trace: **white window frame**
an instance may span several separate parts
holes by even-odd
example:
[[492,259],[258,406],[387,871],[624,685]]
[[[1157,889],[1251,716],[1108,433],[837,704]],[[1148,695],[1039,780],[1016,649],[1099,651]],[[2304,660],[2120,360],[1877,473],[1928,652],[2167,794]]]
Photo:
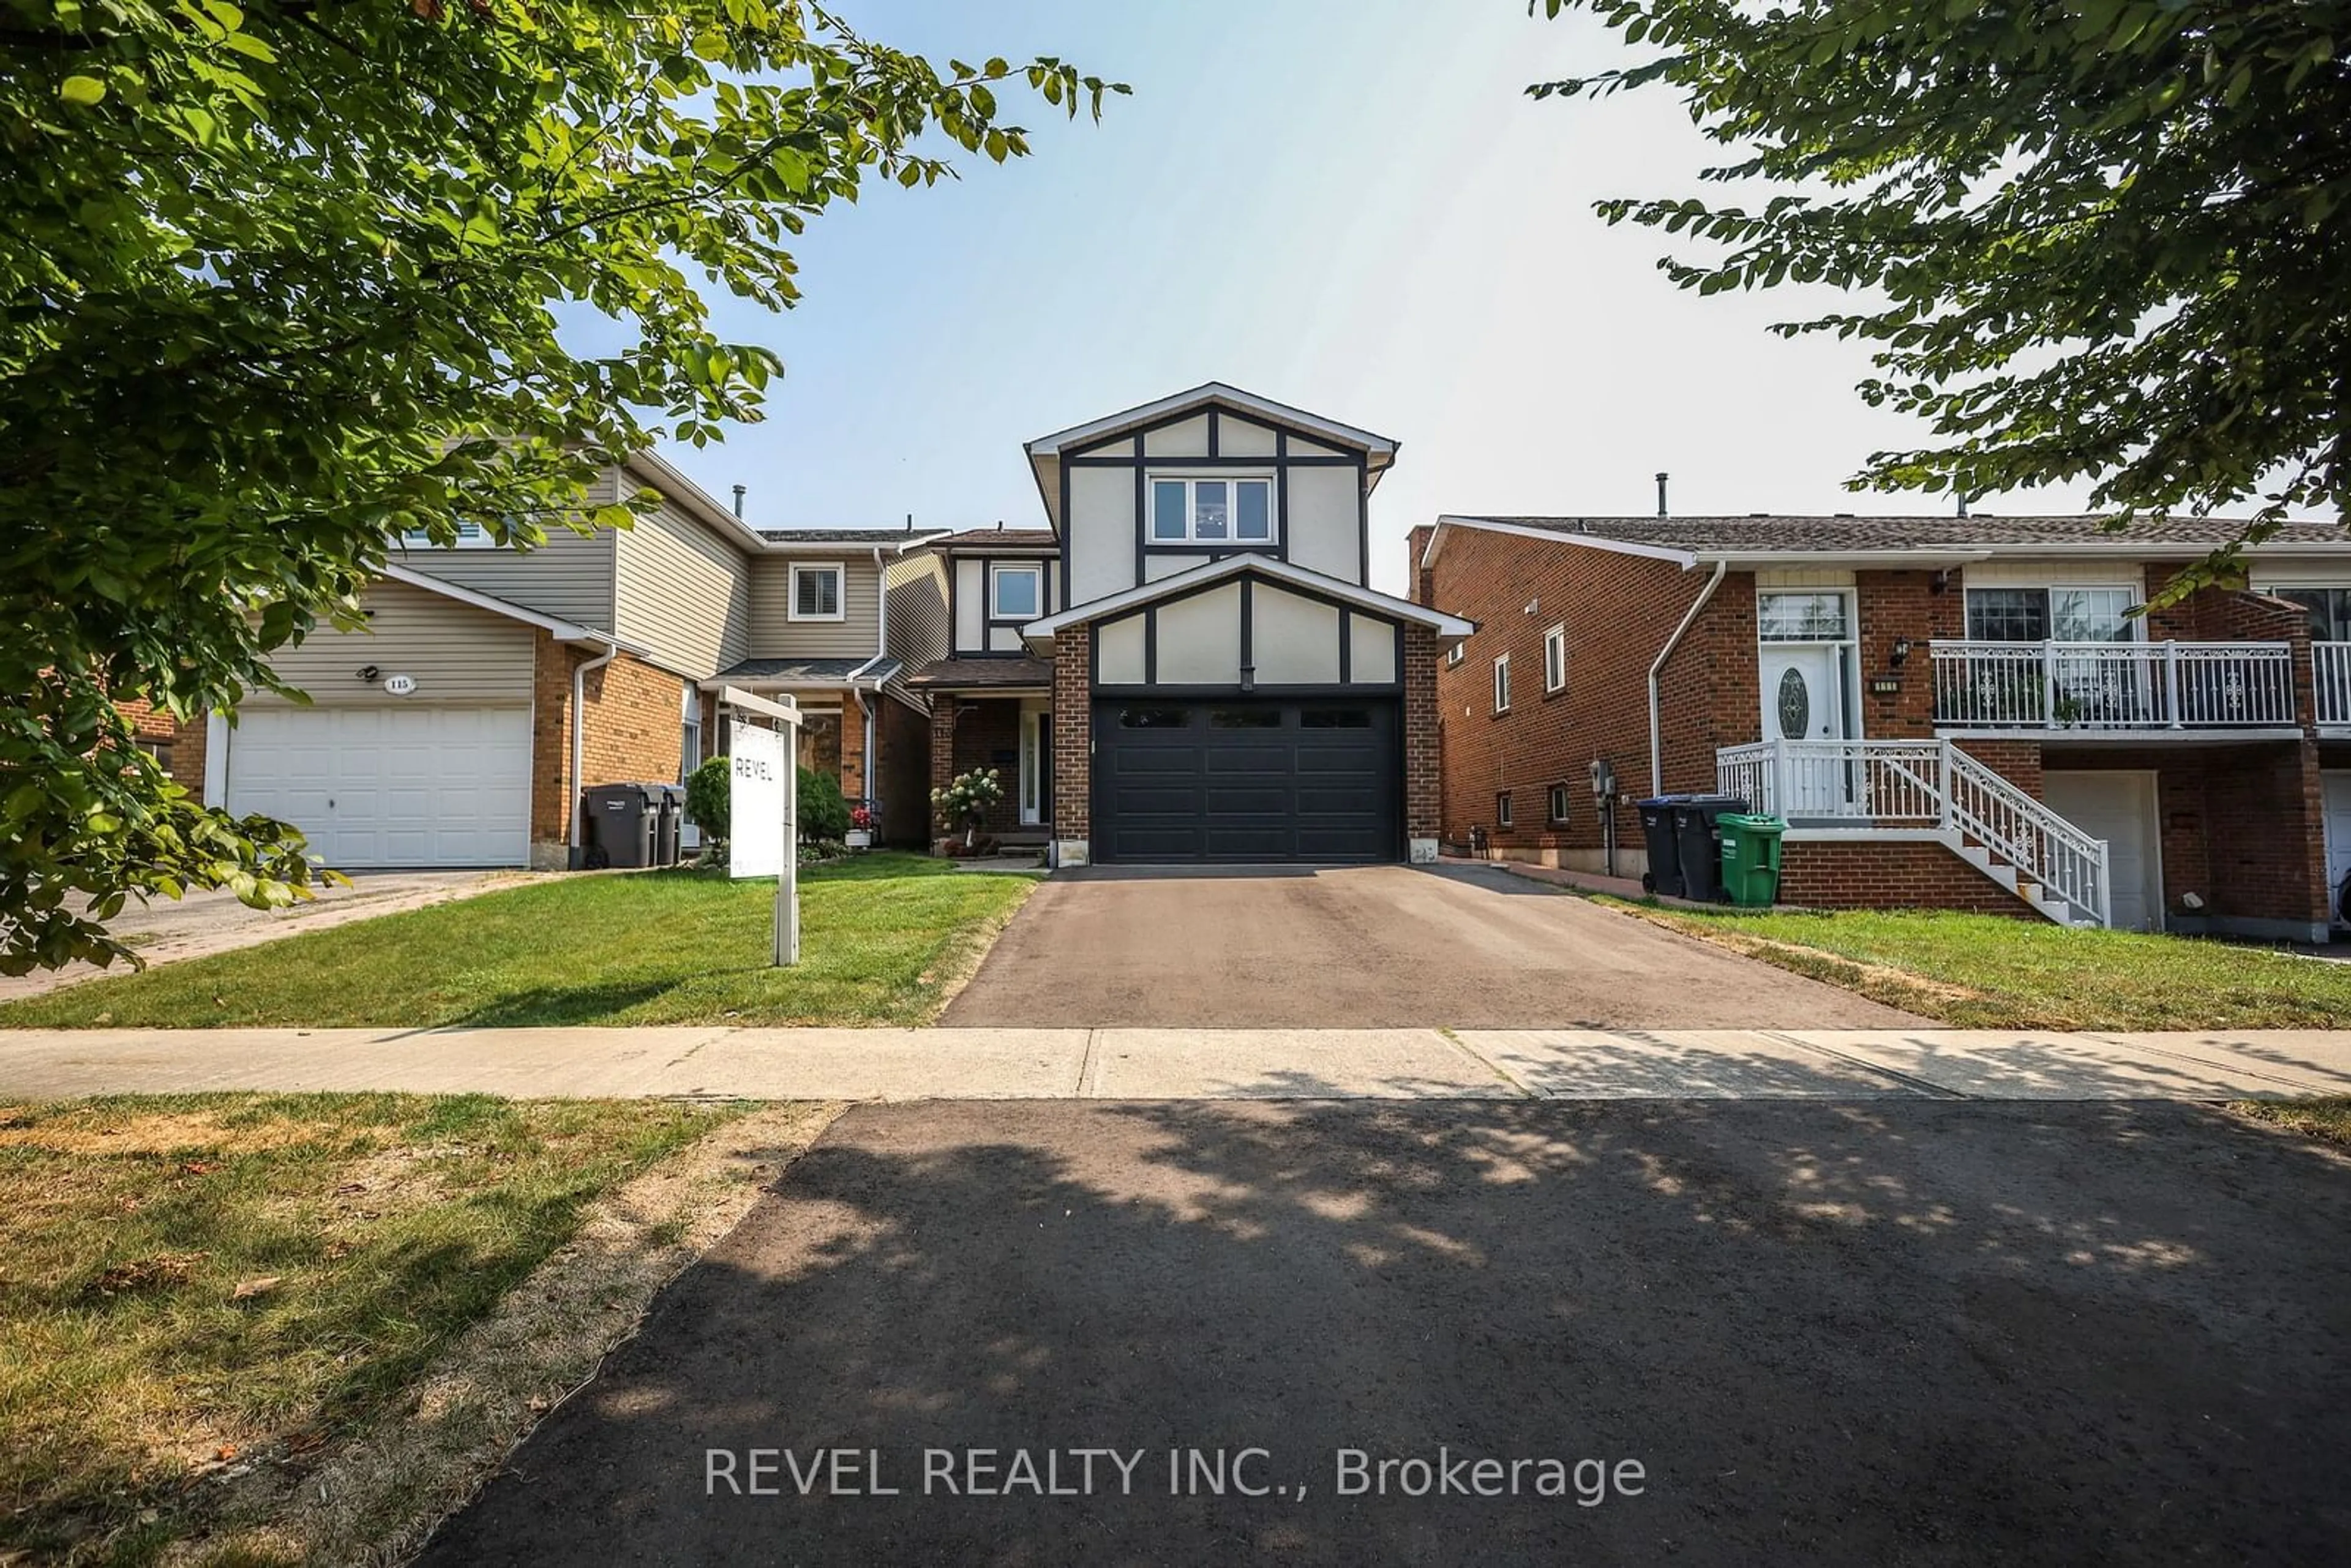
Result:
[[1496,825],[1498,829],[1510,829],[1514,827],[1512,791],[1506,789],[1496,792]]
[[1447,667],[1457,667],[1464,663],[1466,656],[1466,641],[1452,643],[1447,652],[1446,660]]
[[1492,680],[1493,711],[1497,715],[1508,713],[1510,708],[1510,654],[1496,656],[1493,662]]
[[[1209,546],[1218,548],[1269,548],[1280,545],[1283,523],[1279,511],[1280,490],[1272,471],[1242,470],[1204,473],[1151,471],[1146,474],[1144,517],[1141,520],[1147,547]],[[1223,538],[1201,538],[1196,532],[1198,514],[1196,486],[1203,483],[1238,484],[1255,481],[1266,486],[1268,533],[1263,538],[1242,538],[1238,534],[1238,511],[1236,491],[1228,497],[1228,533]],[[1181,483],[1185,487],[1184,534],[1181,538],[1161,535],[1156,528],[1158,485]]]
[[402,547],[407,549],[488,549],[500,548],[497,542],[480,523],[462,520],[457,525],[457,537],[452,545],[438,545],[423,529],[405,530],[400,537]]
[[1543,642],[1544,673],[1544,687],[1546,695],[1555,695],[1564,690],[1566,683],[1567,653],[1564,623],[1553,626],[1545,632]]
[[[2075,580],[2046,582],[2008,582],[1993,581],[1962,585],[1961,630],[1968,633],[1972,618],[1967,595],[1998,591],[2040,592],[2043,598],[2044,614],[2051,641],[2067,641],[2056,637],[2056,595],[2066,592],[2113,593],[2126,596],[2129,609],[2141,609],[2145,601],[2142,586],[2127,580]],[[2117,646],[2140,643],[2148,640],[2146,616],[2126,615],[2125,624],[2129,636],[2118,642],[2098,645]],[[2015,645],[2031,646],[2030,642]]]
[[[1547,787],[1546,811],[1547,825],[1562,826],[1568,824],[1573,795],[1565,783],[1554,783]],[[1555,800],[1560,808],[1555,811],[1551,809]]]
[[[845,566],[843,562],[795,561],[789,566],[787,612],[789,621],[834,622],[846,621],[846,580]],[[836,610],[831,613],[802,613],[799,608],[799,583],[804,575],[829,572],[834,576]]]
[[[987,586],[987,601],[988,619],[996,621],[1031,621],[1051,613],[1045,602],[1045,575],[1043,562],[992,562],[989,568]],[[1005,576],[1018,574],[1031,577],[1035,581],[1034,609],[1030,612],[1007,614],[1001,607],[999,584]]]

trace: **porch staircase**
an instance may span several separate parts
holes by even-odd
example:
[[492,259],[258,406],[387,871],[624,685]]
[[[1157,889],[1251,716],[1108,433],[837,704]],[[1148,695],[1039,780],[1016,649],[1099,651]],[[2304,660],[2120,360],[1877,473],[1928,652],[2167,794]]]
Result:
[[1949,740],[1774,740],[1720,749],[1718,753],[1718,789],[1747,799],[1809,837],[1843,841],[1934,840],[2045,918],[2068,927],[2103,927],[2110,924],[2108,847]]

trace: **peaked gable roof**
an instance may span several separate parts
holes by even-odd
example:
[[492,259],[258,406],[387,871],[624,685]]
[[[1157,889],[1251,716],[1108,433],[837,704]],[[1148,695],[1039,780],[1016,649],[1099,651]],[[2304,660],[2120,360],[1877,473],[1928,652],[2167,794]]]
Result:
[[1231,555],[1082,603],[1021,626],[1021,636],[1030,642],[1049,642],[1056,632],[1170,598],[1178,597],[1228,579],[1249,576],[1277,585],[1287,585],[1396,620],[1428,625],[1443,639],[1459,639],[1476,632],[1476,623],[1407,600],[1399,599],[1343,580],[1329,577],[1271,556],[1245,553]]

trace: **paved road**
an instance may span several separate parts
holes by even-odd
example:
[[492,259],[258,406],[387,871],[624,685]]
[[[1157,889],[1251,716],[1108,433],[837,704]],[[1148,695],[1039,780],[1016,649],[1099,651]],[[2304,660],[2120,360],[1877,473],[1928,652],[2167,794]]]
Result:
[[1860,1028],[1916,1021],[1907,1015],[1490,868],[1377,866],[1347,868],[1091,869],[1059,874],[1037,890],[941,1021],[948,1026],[1621,1028]]
[[[2199,1107],[1876,1104],[935,1105],[852,1110],[726,1240],[658,1301],[644,1332],[544,1424],[475,1504],[441,1531],[426,1563],[1222,1563],[1264,1557],[1301,1563],[2304,1563],[2351,1561],[2351,1161]],[[1440,1447],[1500,1466],[1454,1471],[1464,1487],[1520,1485],[1520,1496],[1402,1495],[1434,1478],[1394,1466],[1385,1496],[1339,1495],[1343,1449],[1377,1460],[1437,1457]],[[1170,1448],[1226,1452],[1227,1495],[1168,1487]],[[936,1448],[961,1487],[1020,1485],[1016,1450],[1071,1495],[944,1495]],[[1127,1496],[1104,1455],[1085,1493],[1078,1449],[1143,1450]],[[781,1451],[806,1469],[820,1447],[854,1457],[799,1497]],[[834,1481],[867,1486],[869,1449],[895,1497],[840,1495]],[[1239,1477],[1288,1494],[1234,1496],[1229,1456],[1252,1448]],[[1565,1497],[1525,1495],[1552,1479],[1539,1459],[1564,1460]]]

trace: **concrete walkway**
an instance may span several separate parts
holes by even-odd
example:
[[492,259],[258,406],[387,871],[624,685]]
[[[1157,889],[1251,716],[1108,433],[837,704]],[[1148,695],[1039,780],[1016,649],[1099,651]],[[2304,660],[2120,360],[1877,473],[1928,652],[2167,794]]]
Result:
[[2021,1034],[1937,1029],[1596,1030],[1591,1030],[809,1029],[583,1028],[436,1030],[0,1030],[0,1097],[34,1099],[116,1092],[220,1090],[480,1092],[517,1096],[737,1096],[765,1099],[879,1100],[1067,1098],[1144,1101],[1217,1099],[2204,1100],[2351,1094],[2351,1030]]

